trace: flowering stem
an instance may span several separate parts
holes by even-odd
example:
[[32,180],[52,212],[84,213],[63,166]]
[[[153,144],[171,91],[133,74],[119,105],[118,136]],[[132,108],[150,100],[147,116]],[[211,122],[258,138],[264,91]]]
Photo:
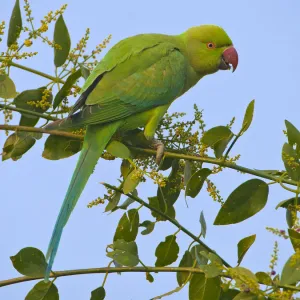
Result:
[[0,108],[7,109],[9,110],[27,114],[30,115],[53,121],[58,120],[58,118],[50,116],[51,115],[47,115],[40,113],[36,112],[27,110],[26,109],[18,108],[13,106],[2,104],[0,104]]
[[48,79],[54,82],[58,82],[63,84],[66,82],[61,79],[57,77],[54,77],[50,75],[34,69],[27,67],[23,65],[18,64],[11,61],[7,61],[4,59],[0,57],[0,62],[6,61],[5,62],[10,66],[12,66],[29,72],[40,76]]

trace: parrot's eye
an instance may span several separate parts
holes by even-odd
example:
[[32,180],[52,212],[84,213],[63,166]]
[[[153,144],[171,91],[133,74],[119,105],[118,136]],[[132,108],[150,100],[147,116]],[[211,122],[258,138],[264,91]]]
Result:
[[207,44],[207,48],[212,49],[214,49],[216,47],[214,43],[210,42],[208,43]]

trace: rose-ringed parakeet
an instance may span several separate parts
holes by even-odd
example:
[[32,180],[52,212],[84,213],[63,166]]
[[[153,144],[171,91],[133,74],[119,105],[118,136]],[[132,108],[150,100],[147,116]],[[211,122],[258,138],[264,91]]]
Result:
[[[52,123],[46,127],[50,130],[69,130],[80,127],[86,127],[86,132],[81,153],[58,217],[49,245],[46,257],[48,261],[48,267],[44,278],[48,280],[57,251],[63,230],[99,158],[113,135],[117,132],[124,132],[138,128],[143,127],[146,139],[150,141],[154,140],[155,131],[157,126],[173,101],[190,89],[204,76],[222,70],[230,69],[231,64],[234,72],[238,64],[238,55],[229,37],[222,28],[212,25],[204,25],[188,29],[185,33],[173,36],[161,34],[142,34],[127,38],[116,44],[99,63],[87,79],[82,89],[81,95],[73,107],[69,117]],[[155,142],[158,149],[157,161],[161,160],[162,143]]]

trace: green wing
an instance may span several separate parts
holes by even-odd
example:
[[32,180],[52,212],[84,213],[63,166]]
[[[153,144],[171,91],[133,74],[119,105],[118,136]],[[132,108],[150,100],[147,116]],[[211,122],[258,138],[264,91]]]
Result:
[[175,45],[169,42],[155,42],[153,37],[146,39],[144,34],[144,40],[138,39],[138,47],[132,47],[135,43],[131,39],[137,38],[138,36],[123,41],[112,49],[98,65],[87,80],[82,90],[83,92],[81,97],[74,106],[75,109],[83,108],[80,112],[71,116],[72,122],[68,122],[70,127],[81,125],[96,124],[104,123],[122,119],[137,113],[148,110],[155,107],[167,104],[171,102],[183,93],[186,80],[188,63],[186,57],[177,49]]

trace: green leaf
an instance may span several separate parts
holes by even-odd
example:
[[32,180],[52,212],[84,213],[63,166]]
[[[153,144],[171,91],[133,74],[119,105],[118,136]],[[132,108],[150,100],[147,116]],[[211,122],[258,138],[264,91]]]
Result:
[[159,186],[157,191],[157,195],[159,202],[163,203],[165,202],[167,206],[172,206],[177,200],[180,194],[181,189],[180,188],[181,181],[181,177],[178,172],[179,168],[179,162],[178,160],[174,160],[172,164],[172,169],[168,177],[168,179],[165,186],[161,187]]
[[90,300],[104,300],[106,295],[106,294],[105,290],[103,286],[100,287],[96,289],[91,292],[91,296]]
[[0,74],[0,98],[8,99],[13,98],[16,96],[16,88],[14,83],[10,77],[9,77],[5,74]]
[[295,230],[291,229],[288,229],[288,233],[293,247],[295,251],[300,250],[300,233]]
[[185,192],[185,197],[188,196],[194,198],[197,196],[201,189],[205,181],[210,174],[211,174],[211,170],[207,168],[203,168],[195,172],[190,179],[187,184]]
[[121,175],[125,180],[126,178],[130,172],[131,168],[131,165],[129,161],[127,160],[122,160],[121,167]]
[[184,185],[186,186],[188,182],[192,175],[193,164],[189,160],[185,160],[184,175]]
[[258,296],[250,292],[249,293],[243,292],[239,293],[234,299],[235,300],[259,300]]
[[205,251],[200,251],[200,254],[204,257],[205,257],[213,263],[217,265],[222,266],[223,264],[221,258],[215,254],[211,252]]
[[288,209],[286,209],[286,221],[289,228],[292,228],[296,222],[297,218],[296,214],[294,213],[292,213],[292,211]]
[[145,221],[138,226],[142,227],[144,227],[147,228],[140,233],[143,235],[147,235],[151,233],[154,229],[155,226],[155,222],[152,222],[148,220]]
[[16,0],[12,13],[9,24],[8,35],[7,42],[7,46],[9,47],[17,42],[18,37],[19,38],[22,28],[22,18],[21,13],[19,0]]
[[[117,207],[120,209],[122,209],[126,210],[131,204],[135,202],[136,201],[129,197],[119,206]],[[137,196],[138,192],[137,194],[137,190],[135,190],[131,193],[135,196]]]
[[117,157],[121,158],[126,159],[130,158],[130,150],[122,143],[118,141],[113,141],[107,146],[106,150],[112,155],[116,157]]
[[107,256],[113,259],[119,264],[126,266],[132,267],[136,266],[139,262],[138,251],[136,243],[133,241],[131,242],[127,242],[123,240],[117,240],[112,244],[113,251],[107,253]]
[[201,229],[201,233],[204,238],[206,237],[206,233],[207,229],[206,222],[204,216],[203,211],[201,211],[200,218]]
[[59,300],[59,295],[58,290],[54,283],[53,282],[49,282],[41,281],[37,283],[33,288],[27,295],[25,299],[26,300]]
[[[52,103],[53,97],[51,91],[47,90],[45,86],[37,89],[26,90],[22,92],[15,98],[13,102],[17,108],[20,108],[35,112],[42,113],[48,110]],[[25,126],[32,126],[32,127],[36,125],[40,117],[33,116],[22,112],[21,116],[20,125]]]
[[239,241],[238,245],[238,264],[240,264],[243,258],[249,249],[255,241],[256,237],[255,233],[254,235],[253,235],[246,237]]
[[43,276],[47,267],[47,265],[45,257],[43,253],[38,249],[32,247],[28,247],[20,250],[15,256],[11,256],[10,258],[15,269],[20,273],[24,275],[33,277],[36,276]]
[[124,240],[128,242],[134,241],[135,240],[138,233],[139,221],[139,214],[137,209],[132,209],[125,213],[124,213],[119,222],[114,236],[114,242],[118,240]]
[[105,208],[105,212],[112,211],[114,211],[116,209],[119,202],[121,198],[121,193],[117,191],[116,191],[110,199],[109,197],[109,202]]
[[290,204],[291,205],[294,205],[295,201],[295,197],[291,198],[290,198],[286,200],[284,200],[279,203],[278,204],[276,207],[276,209],[281,208],[279,207],[284,208],[288,208]]
[[251,287],[256,288],[254,287],[259,288],[259,284],[258,283],[257,278],[250,270],[243,267],[236,267],[231,269],[230,273],[232,277],[236,282],[236,286],[239,288],[245,288],[247,281],[251,282]]
[[146,272],[146,280],[147,280],[151,283],[155,282],[154,281],[154,277],[148,272]]
[[128,194],[134,191],[136,187],[137,187],[141,180],[140,173],[138,170],[133,170],[126,178],[124,182],[123,189],[124,194]]
[[259,179],[252,179],[247,181],[242,184],[231,193],[225,203],[221,208],[214,222],[214,225],[222,225],[235,224],[245,220],[251,217],[263,209],[266,204],[268,198],[269,188],[267,184],[263,181]]
[[[186,250],[179,264],[179,267],[192,267],[194,261],[192,256],[190,252]],[[177,272],[177,281],[179,285],[180,286],[181,286],[185,283],[189,276],[189,273],[187,272]]]
[[[175,218],[175,211],[174,207],[167,204],[162,197],[158,198],[157,196],[153,197],[149,197],[149,204],[153,207],[159,210],[167,215],[173,219]],[[152,216],[158,221],[164,221],[167,219],[165,218],[159,214],[153,211],[151,211]]]
[[165,241],[160,243],[157,247],[155,253],[155,257],[156,255],[157,259],[154,266],[159,267],[166,266],[171,264],[177,260],[179,251],[179,247],[176,241],[176,235],[170,235],[165,238]]
[[242,123],[243,133],[244,133],[250,126],[252,122],[253,118],[254,108],[255,100],[252,100],[247,107],[244,117],[243,124]]
[[213,128],[212,128],[205,132],[201,140],[202,143],[212,148],[214,151],[217,158],[221,157],[227,146],[229,142],[232,138],[233,134],[229,128],[225,126],[218,126]]
[[282,159],[284,163],[286,171],[291,179],[298,181],[300,180],[300,165],[298,157],[296,152],[293,148],[292,146],[287,143],[286,142],[283,146],[282,151]]
[[64,84],[60,90],[59,90],[54,99],[53,105],[53,109],[56,109],[61,103],[69,94],[73,85],[75,85],[77,81],[81,76],[81,71],[79,68],[78,70],[71,74],[66,80]]
[[269,274],[268,274],[264,272],[257,272],[255,275],[259,282],[266,285],[272,285],[272,280]]
[[53,39],[54,43],[60,46],[60,49],[54,48],[54,63],[56,67],[59,67],[63,65],[67,59],[70,49],[71,45],[71,41],[69,33],[63,17],[64,16],[60,15],[57,20],[55,24],[54,33],[54,37]]
[[3,162],[4,161],[10,158],[15,161],[21,158],[23,154],[24,154],[35,144],[36,140],[41,138],[43,134],[39,133],[21,132],[16,132],[9,136],[5,142],[3,149],[2,158]]
[[169,167],[170,169],[172,165],[174,160],[173,158],[172,158],[167,157],[163,158],[163,160],[159,167],[159,170],[165,171],[169,169]]
[[203,252],[207,252],[205,253],[208,254],[208,252],[202,245],[198,244],[191,248],[190,252],[192,256],[193,260],[197,260],[197,264],[198,266],[207,264],[208,260],[207,255],[203,256]]
[[205,273],[205,277],[208,278],[213,278],[222,274],[222,269],[218,266],[214,264],[210,264],[206,265],[201,265],[200,267],[203,271]]
[[82,77],[86,80],[89,76],[90,74],[90,70],[83,65],[84,64],[79,64],[81,72]]
[[221,290],[221,294],[219,300],[233,300],[235,296],[239,294],[241,292],[238,290],[233,289],[229,289],[226,291]]
[[289,121],[285,120],[285,124],[287,129],[287,134],[289,143],[292,147],[295,144],[297,144],[298,148],[300,145],[300,133],[296,127],[291,123]]
[[219,299],[221,290],[221,281],[219,277],[211,278],[206,278],[204,274],[194,274],[190,282],[189,289],[189,300],[202,300],[215,299]]
[[77,153],[81,150],[83,142],[80,140],[67,137],[60,136],[50,135],[47,139],[44,146],[44,150],[42,154],[43,157],[50,160],[57,160],[69,157]]

